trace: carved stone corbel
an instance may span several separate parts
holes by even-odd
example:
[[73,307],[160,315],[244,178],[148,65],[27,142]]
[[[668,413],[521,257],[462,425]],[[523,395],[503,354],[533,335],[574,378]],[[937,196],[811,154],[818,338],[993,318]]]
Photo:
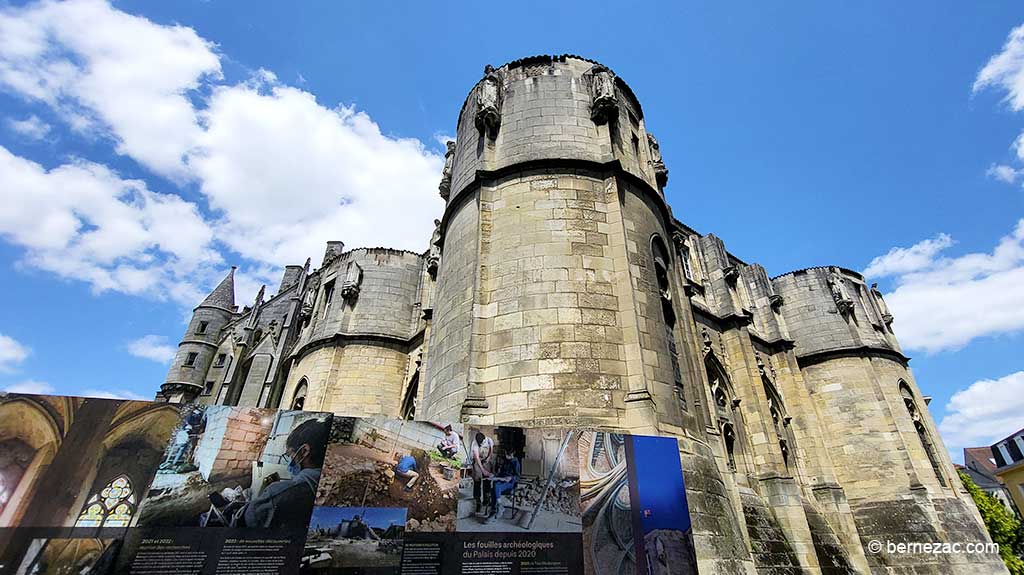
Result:
[[738,268],[735,266],[727,266],[723,271],[724,278],[730,285],[734,286],[738,280],[740,274]]

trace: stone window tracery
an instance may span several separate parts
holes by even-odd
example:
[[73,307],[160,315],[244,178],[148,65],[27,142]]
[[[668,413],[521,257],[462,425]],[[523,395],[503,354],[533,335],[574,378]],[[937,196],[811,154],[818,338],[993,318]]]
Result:
[[75,527],[128,527],[136,508],[136,495],[131,481],[127,475],[122,474],[107,483],[105,487],[90,497],[75,523]]

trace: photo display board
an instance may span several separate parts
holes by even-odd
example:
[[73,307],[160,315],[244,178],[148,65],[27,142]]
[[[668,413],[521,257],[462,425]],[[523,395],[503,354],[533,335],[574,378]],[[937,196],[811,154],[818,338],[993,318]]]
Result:
[[651,575],[698,573],[677,439],[568,428],[526,428],[341,416],[317,412],[53,396],[0,394],[0,573],[21,575],[76,574],[168,575],[302,574],[503,575]]

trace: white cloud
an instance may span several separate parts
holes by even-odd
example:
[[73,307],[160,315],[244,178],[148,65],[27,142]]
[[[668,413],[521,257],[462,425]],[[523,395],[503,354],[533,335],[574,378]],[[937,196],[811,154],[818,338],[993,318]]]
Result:
[[127,390],[86,389],[76,395],[83,397],[91,397],[105,399],[140,400],[143,401],[151,401],[154,397],[145,397]]
[[38,164],[14,155],[0,145],[0,206],[0,236],[26,249],[23,263],[66,277],[86,281],[98,292],[112,290],[130,294],[168,295],[177,301],[192,303],[201,293],[194,285],[193,273],[199,268],[220,262],[221,258],[211,247],[212,231],[194,205],[173,194],[150,192],[143,181],[122,179],[103,165],[78,161],[47,170]]
[[905,348],[922,350],[928,353],[960,348],[977,337],[1018,332],[1024,328],[1024,256],[1024,218],[1010,234],[1002,238],[991,253],[970,253],[955,257],[939,257],[939,253],[954,242],[943,234],[936,239],[926,240],[910,248],[895,248],[885,255],[872,261],[864,275],[874,277],[893,276],[897,288],[884,296],[895,318],[894,328]]
[[986,172],[988,176],[1005,183],[1012,184],[1016,182],[1017,178],[1024,174],[1024,170],[1017,170],[1010,166],[993,164]]
[[946,414],[938,425],[945,444],[952,454],[959,455],[965,447],[987,446],[1024,427],[1024,371],[1019,371],[994,380],[980,380],[955,393],[945,407]]
[[147,359],[160,363],[168,363],[174,358],[176,351],[176,347],[169,344],[165,336],[155,335],[147,335],[128,343],[127,347],[130,354],[136,357]]
[[880,277],[917,271],[931,265],[936,254],[954,244],[952,238],[946,234],[940,234],[935,238],[922,241],[908,248],[893,247],[889,252],[882,256],[875,257],[864,272],[866,276]]
[[313,95],[292,87],[244,84],[216,89],[202,115],[206,129],[200,137],[191,164],[202,183],[201,188],[212,208],[221,214],[217,234],[230,248],[255,261],[278,265],[302,262],[305,258],[321,254],[328,239],[340,239],[350,246],[383,246],[423,251],[432,231],[432,218],[443,206],[435,188],[444,159],[425,149],[418,140],[387,137],[368,116],[349,107],[327,108],[317,103]]
[[8,119],[8,125],[11,130],[31,140],[42,140],[48,135],[51,129],[50,125],[42,120],[34,114],[22,120]]
[[220,61],[211,44],[185,26],[160,26],[146,19],[121,12],[102,0],[78,0],[71,2],[42,1],[25,7],[0,10],[0,83],[26,98],[47,103],[75,128],[85,130],[97,129],[115,139],[118,152],[132,157],[161,174],[182,179],[188,173],[184,158],[201,129],[189,96],[204,78],[220,76]]
[[54,393],[55,389],[52,385],[44,382],[33,380],[26,380],[7,386],[2,390],[8,393],[14,393],[37,394],[42,395]]
[[30,349],[25,346],[13,338],[0,334],[0,372],[8,372],[12,371],[15,365],[20,363],[26,359],[30,353]]
[[[211,270],[228,249],[242,256],[240,275],[254,283],[278,276],[268,268],[318,258],[327,240],[343,240],[349,247],[380,246],[424,251],[442,202],[435,190],[444,158],[417,140],[386,135],[369,116],[349,106],[322,106],[311,93],[282,84],[272,72],[260,69],[249,82],[223,85],[215,45],[184,26],[164,26],[120,11],[100,0],[74,0],[63,3],[44,1],[21,8],[0,9],[0,87],[49,106],[75,129],[109,136],[121,152],[160,174],[197,183],[206,205],[197,206],[176,195],[151,192],[140,182],[122,179],[104,166],[80,160],[49,169],[0,149],[0,199],[7,205],[25,204],[0,216],[0,235],[27,250],[27,264],[88,282],[98,291],[110,289],[135,294],[168,294],[174,300],[193,305],[221,276]],[[71,194],[57,193],[63,184],[71,185]]]
[[1015,112],[1024,110],[1024,24],[1013,29],[1008,36],[1001,52],[992,57],[984,67],[978,73],[973,88],[975,92],[991,87],[1001,88],[1006,91],[1005,100]]

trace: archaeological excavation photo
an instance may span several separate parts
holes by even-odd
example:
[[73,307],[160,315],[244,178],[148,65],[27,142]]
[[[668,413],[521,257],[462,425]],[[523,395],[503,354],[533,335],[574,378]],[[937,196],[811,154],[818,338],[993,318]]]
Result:
[[[220,406],[190,406],[179,425],[171,433],[154,479],[140,506],[139,527],[305,527],[312,509],[313,499],[320,475],[330,418],[329,414]],[[268,514],[267,508],[280,500],[288,504]],[[302,466],[295,464],[297,447],[303,454]],[[305,497],[292,494],[308,492]]]
[[578,444],[578,431],[561,429],[527,429],[510,427],[466,426],[467,460],[463,466],[459,492],[458,515],[458,530],[468,532],[520,532],[577,533],[581,531]]
[[382,418],[335,417],[316,500],[318,506],[353,508],[369,507],[405,509],[406,515],[405,528],[411,532],[454,532],[460,470],[466,458],[459,433],[463,426],[417,421],[389,420]]

